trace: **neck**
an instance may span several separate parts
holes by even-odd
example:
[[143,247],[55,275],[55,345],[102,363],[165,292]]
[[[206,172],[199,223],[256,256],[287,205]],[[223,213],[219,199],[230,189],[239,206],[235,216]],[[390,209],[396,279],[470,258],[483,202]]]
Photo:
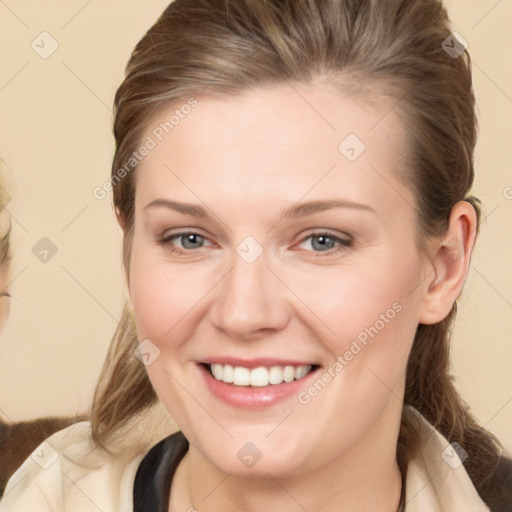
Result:
[[278,510],[282,512],[296,512],[300,510],[321,510],[327,512],[358,512],[363,509],[378,512],[396,512],[399,505],[402,484],[400,471],[396,459],[396,448],[399,425],[389,425],[389,418],[386,426],[379,421],[367,435],[340,457],[312,471],[284,478],[268,473],[268,477],[249,477],[223,473],[191,445],[188,452],[178,467],[172,483],[169,512],[187,511],[216,512],[249,512],[265,510]]

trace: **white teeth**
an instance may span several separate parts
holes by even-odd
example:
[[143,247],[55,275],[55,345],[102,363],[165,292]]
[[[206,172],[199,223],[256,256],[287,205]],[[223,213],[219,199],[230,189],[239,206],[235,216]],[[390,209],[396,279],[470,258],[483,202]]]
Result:
[[304,366],[300,366],[295,368],[295,376],[294,374],[295,379],[299,379],[305,376],[307,373],[308,372],[307,367]]
[[[251,372],[248,368],[242,367],[234,367],[233,378],[233,383],[237,385],[246,386],[250,385],[251,377]],[[217,378],[218,381],[222,379]]]
[[[226,365],[223,367],[222,380],[227,383],[232,383],[234,378],[234,368],[230,365]],[[222,369],[222,365],[218,365],[221,366]]]
[[273,366],[268,373],[269,375],[268,379],[269,383],[273,385],[282,383],[284,379],[283,375],[283,371],[282,367],[277,366]]
[[250,382],[251,386],[255,386],[262,387],[268,385],[269,381],[267,369],[263,367],[259,367],[250,371]]
[[218,380],[222,380],[223,376],[223,370],[222,365],[218,364],[212,364],[211,367],[211,371],[214,377]]
[[294,380],[295,372],[295,368],[292,366],[285,366],[283,374],[284,381],[286,382],[290,382]]
[[273,366],[269,368],[263,367],[258,367],[251,370],[245,367],[216,364],[211,364],[211,371],[215,379],[227,383],[232,383],[238,386],[249,386],[263,387],[270,384],[275,385],[303,378],[311,369],[312,365],[292,366]]

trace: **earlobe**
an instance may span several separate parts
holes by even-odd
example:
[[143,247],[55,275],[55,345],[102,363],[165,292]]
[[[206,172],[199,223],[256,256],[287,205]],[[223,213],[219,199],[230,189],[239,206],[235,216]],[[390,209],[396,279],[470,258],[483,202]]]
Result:
[[477,218],[476,213],[472,205],[465,201],[460,201],[452,208],[447,231],[443,236],[434,240],[431,245],[432,250],[431,267],[429,276],[425,281],[422,304],[419,321],[423,324],[433,324],[441,321],[448,316],[456,299],[461,293],[469,268],[471,256],[475,241],[477,229]]

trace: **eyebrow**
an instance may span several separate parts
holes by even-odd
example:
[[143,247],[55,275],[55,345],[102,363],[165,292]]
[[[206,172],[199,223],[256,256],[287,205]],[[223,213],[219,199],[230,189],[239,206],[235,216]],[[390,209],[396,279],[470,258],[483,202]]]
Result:
[[[377,213],[373,208],[367,205],[340,199],[328,199],[326,200],[317,200],[297,204],[281,213],[280,221],[287,219],[294,219],[304,217],[316,213],[339,207],[350,208]],[[164,207],[192,217],[206,219],[211,218],[204,208],[198,205],[169,200],[161,198],[157,198],[152,201],[143,208],[143,211],[151,207]]]

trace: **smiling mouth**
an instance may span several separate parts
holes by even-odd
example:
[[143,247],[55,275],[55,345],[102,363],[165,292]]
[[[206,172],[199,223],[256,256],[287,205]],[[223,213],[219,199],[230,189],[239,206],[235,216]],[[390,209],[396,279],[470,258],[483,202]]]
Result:
[[304,378],[304,377],[317,369],[319,365],[303,365],[291,366],[293,365],[281,366],[277,365],[268,367],[260,366],[252,369],[241,366],[225,365],[216,363],[212,364],[202,363],[202,366],[206,368],[215,380],[236,386],[250,387],[248,386],[262,387],[287,383]]

